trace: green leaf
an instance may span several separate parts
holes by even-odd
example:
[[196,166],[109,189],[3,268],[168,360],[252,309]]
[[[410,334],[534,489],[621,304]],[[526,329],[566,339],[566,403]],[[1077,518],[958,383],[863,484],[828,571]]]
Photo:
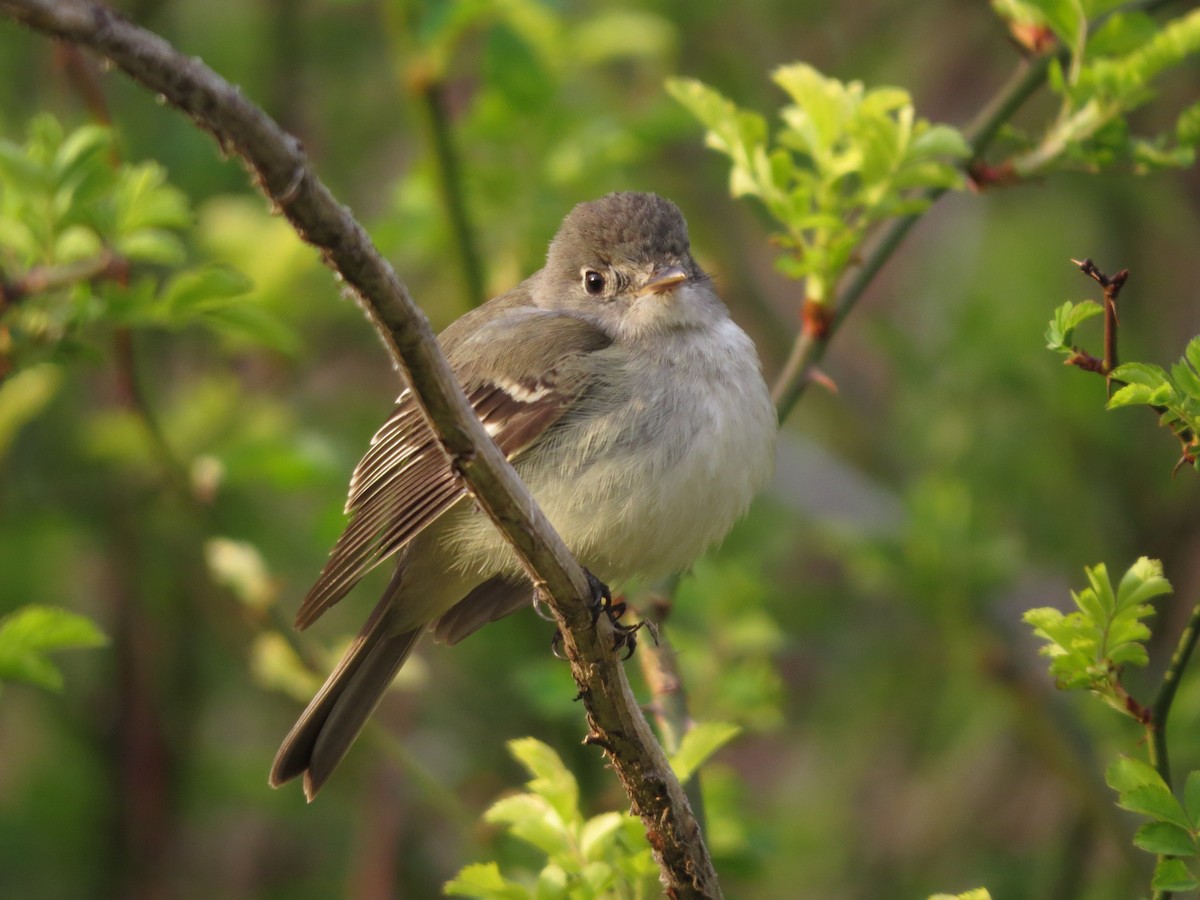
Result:
[[1119,612],[1131,609],[1155,597],[1172,593],[1172,587],[1169,581],[1162,576],[1163,569],[1160,561],[1142,556],[1130,567],[1122,578],[1117,591],[1116,611]]
[[1145,404],[1171,408],[1177,406],[1181,399],[1180,394],[1172,380],[1160,366],[1144,363],[1129,363],[1117,367],[1111,374],[1115,380],[1129,382],[1114,394],[1108,403],[1108,409],[1137,404]]
[[1196,878],[1181,859],[1167,858],[1159,861],[1152,880],[1152,886],[1156,891],[1169,892],[1182,892],[1196,890],[1200,885],[1200,879]]
[[52,171],[56,182],[61,183],[77,175],[79,170],[91,164],[98,164],[107,168],[109,163],[102,156],[109,151],[113,144],[112,130],[98,125],[86,125],[77,129],[67,136],[58,147],[53,160]]
[[212,265],[185,271],[174,276],[164,288],[160,300],[163,311],[169,320],[179,318],[184,320],[197,311],[210,311],[223,305],[224,301],[243,295],[253,287],[252,283],[245,275],[227,266]]
[[696,724],[683,735],[678,749],[669,762],[680,782],[687,782],[709,757],[741,732],[740,726],[734,724],[721,722],[707,722]]
[[1176,825],[1165,822],[1149,822],[1140,827],[1134,837],[1134,844],[1142,849],[1154,854],[1168,856],[1194,856],[1197,848],[1195,840],[1187,830]]
[[1183,794],[1185,811],[1193,823],[1200,824],[1200,770],[1195,770],[1189,773],[1185,782]]
[[1165,785],[1147,784],[1119,793],[1118,805],[1127,810],[1147,816],[1158,822],[1170,823],[1186,830],[1191,828],[1192,824],[1179,802]]
[[618,812],[608,812],[596,816],[588,820],[581,830],[579,839],[580,851],[584,859],[588,861],[602,859],[618,836],[625,817]]
[[60,608],[31,605],[20,608],[0,621],[0,680],[21,681],[52,690],[60,690],[62,686],[62,673],[44,654],[64,649],[96,647],[106,644],[107,640],[94,623],[85,617]]
[[1074,333],[1077,327],[1085,321],[1104,312],[1102,306],[1094,301],[1086,300],[1078,303],[1066,302],[1055,310],[1055,315],[1046,332],[1047,347],[1050,349],[1068,352],[1074,349]]
[[13,373],[0,382],[0,460],[5,455],[21,429],[40,414],[52,400],[62,383],[62,373],[57,367],[50,364],[42,364]]
[[570,825],[581,824],[582,818],[578,809],[578,787],[575,779],[552,748],[535,738],[521,738],[508,741],[509,752],[534,776],[528,783],[530,790],[546,800],[559,815],[563,823]]
[[186,256],[182,241],[174,234],[166,230],[145,228],[114,238],[114,249],[120,254],[133,261],[169,266],[177,266],[185,262]]
[[454,879],[444,885],[444,892],[449,895],[483,898],[503,898],[503,900],[533,900],[533,892],[518,883],[506,878],[501,874],[498,864],[494,862],[466,865]]
[[568,824],[543,796],[525,793],[503,798],[495,802],[485,813],[485,821],[506,824],[513,835],[538,848],[551,857],[565,854],[570,848],[571,836],[568,830]]

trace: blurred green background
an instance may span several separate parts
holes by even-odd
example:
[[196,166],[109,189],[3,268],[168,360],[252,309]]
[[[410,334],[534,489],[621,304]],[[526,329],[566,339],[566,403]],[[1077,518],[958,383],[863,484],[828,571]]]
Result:
[[[1104,385],[1043,350],[1042,333],[1055,305],[1095,294],[1069,257],[1133,272],[1121,300],[1124,356],[1169,363],[1200,328],[1193,250],[1200,244],[1200,180],[1192,170],[1147,178],[1074,175],[940,201],[869,291],[822,364],[839,392],[810,391],[785,426],[776,483],[726,543],[684,580],[670,625],[697,719],[737,721],[746,731],[704,771],[711,848],[728,897],[906,898],[986,884],[996,898],[1129,898],[1145,888],[1152,859],[1129,845],[1134,823],[1114,807],[1101,773],[1115,751],[1137,751],[1138,730],[1080,696],[1057,696],[1020,615],[1026,607],[1064,604],[1086,565],[1105,560],[1117,574],[1142,553],[1162,559],[1178,595],[1162,604],[1150,671],[1132,683],[1152,685],[1200,588],[1200,489],[1190,469],[1170,478],[1177,446],[1146,411],[1103,412]],[[339,531],[349,473],[401,385],[356,305],[203,133],[117,73],[98,76],[127,160],[158,159],[195,206],[192,258],[227,262],[255,280],[254,298],[292,333],[277,349],[197,330],[138,332],[127,349],[175,462],[213,485],[207,503],[186,500],[131,407],[111,340],[75,357],[46,408],[0,451],[0,615],[28,602],[61,605],[96,618],[111,646],[58,656],[68,676],[61,696],[8,685],[0,696],[0,895],[8,897],[431,897],[465,862],[498,857],[507,868],[535,864],[531,852],[478,822],[491,800],[523,781],[504,741],[531,734],[555,746],[580,779],[590,812],[626,806],[596,750],[579,746],[585,728],[567,668],[549,655],[549,626],[529,614],[513,616],[450,650],[427,643],[335,778],[310,808],[295,785],[271,792],[265,778],[277,745],[301,707],[271,668],[273,628],[291,616]],[[1018,55],[986,5],[954,3],[508,0],[504,2],[148,0],[119,5],[129,16],[215,68],[299,137],[325,180],[371,230],[437,328],[536,269],[559,220],[574,203],[617,189],[653,190],[675,199],[688,217],[696,253],[775,376],[797,327],[800,287],[774,273],[765,217],[728,197],[726,161],[703,148],[701,128],[662,91],[667,75],[690,74],[770,116],[783,100],[767,76],[776,65],[804,59],[832,76],[907,87],[921,116],[962,126],[1009,76]],[[61,47],[0,21],[0,136],[20,141],[33,114],[50,109],[70,128],[91,120]],[[480,291],[463,259],[433,146],[444,125],[454,146]],[[372,579],[305,636],[316,659],[357,628],[381,581]],[[1200,690],[1186,680],[1172,722],[1175,771],[1200,767]],[[255,605],[223,579],[234,545],[263,561]],[[1195,68],[1163,89],[1168,111],[1194,99]]]

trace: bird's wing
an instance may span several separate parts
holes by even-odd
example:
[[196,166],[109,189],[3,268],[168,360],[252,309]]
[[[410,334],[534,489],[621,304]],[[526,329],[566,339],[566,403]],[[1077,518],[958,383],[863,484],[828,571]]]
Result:
[[[512,460],[554,424],[588,386],[588,367],[577,364],[582,356],[607,346],[611,340],[594,326],[578,318],[522,307],[501,315],[496,321],[466,331],[453,327],[441,337],[451,363],[476,414],[501,451]],[[420,412],[410,390],[403,391],[392,414],[372,438],[370,448],[354,470],[345,509],[350,519],[319,577],[301,605],[295,625],[302,630],[348,593],[367,572],[395,553],[462,498],[465,488],[450,466],[448,457]],[[548,357],[546,347],[554,347],[553,358]]]

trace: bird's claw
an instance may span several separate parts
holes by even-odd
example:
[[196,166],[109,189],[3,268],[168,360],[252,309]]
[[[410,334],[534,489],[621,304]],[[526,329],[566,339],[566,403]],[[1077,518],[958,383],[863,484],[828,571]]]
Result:
[[[605,615],[614,631],[613,650],[627,650],[621,660],[628,660],[637,649],[637,632],[649,623],[643,620],[629,626],[619,621],[627,609],[627,604],[623,601],[614,601],[609,588],[585,568],[584,573],[587,579],[591,594],[590,606],[593,627],[597,624],[601,615]],[[552,655],[560,659],[567,659],[563,652],[563,636],[560,629],[556,629],[552,637],[551,646]],[[657,635],[652,625],[651,634],[657,644]],[[537,610],[539,598],[535,595],[534,604]]]
[[614,630],[614,651],[625,648],[626,652],[622,659],[627,660],[633,655],[637,646],[637,633],[645,623],[640,621],[633,625],[627,625],[619,621],[621,616],[627,611],[627,604],[623,601],[614,601],[608,587],[585,568],[584,573],[588,581],[591,593],[592,624],[596,626],[601,614],[605,615]]

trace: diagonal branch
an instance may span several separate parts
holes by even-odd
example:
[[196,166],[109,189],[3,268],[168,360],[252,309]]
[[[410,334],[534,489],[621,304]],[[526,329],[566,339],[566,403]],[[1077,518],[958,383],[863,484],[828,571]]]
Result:
[[471,410],[437,344],[433,331],[391,266],[380,255],[361,226],[318,179],[298,142],[227,82],[197,60],[182,55],[161,37],[136,26],[100,4],[83,0],[0,0],[0,14],[54,37],[91,47],[166,101],[185,112],[226,150],[243,158],[264,193],[304,239],[319,248],[327,264],[345,280],[403,372],[455,468],[479,504],[514,546],[538,590],[546,596],[564,635],[564,647],[588,715],[589,740],[606,750],[654,849],[668,894],[674,897],[720,897],[718,879],[685,796],[652,734],[612,651],[610,630],[593,626],[585,599],[591,595],[583,573]]

